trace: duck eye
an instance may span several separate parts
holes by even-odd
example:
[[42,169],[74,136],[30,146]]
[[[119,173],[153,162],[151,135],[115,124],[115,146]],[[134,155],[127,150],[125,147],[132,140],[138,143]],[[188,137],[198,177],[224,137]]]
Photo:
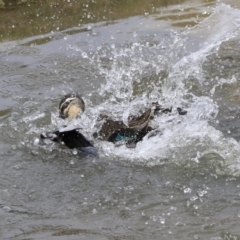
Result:
[[62,109],[63,109],[67,108],[70,103],[70,101],[67,101],[62,104]]

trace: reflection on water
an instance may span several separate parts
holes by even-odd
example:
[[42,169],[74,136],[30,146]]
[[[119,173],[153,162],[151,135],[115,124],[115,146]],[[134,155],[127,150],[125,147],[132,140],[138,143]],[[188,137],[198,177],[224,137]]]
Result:
[[[95,1],[83,0],[79,1],[75,0],[69,1],[61,0],[63,1],[47,1],[46,3],[42,2],[29,2],[20,6],[4,10],[1,10],[1,23],[0,32],[1,40],[13,40],[36,35],[44,34],[53,31],[60,31],[73,26],[79,26],[83,24],[104,21],[113,21],[113,20],[146,13],[148,14],[154,12],[154,9],[169,4],[168,1],[154,1],[150,3],[147,1],[110,1],[101,0]],[[174,1],[178,3],[180,1]]]
[[[1,132],[0,147],[1,153],[0,170],[0,238],[16,240],[37,239],[172,239],[239,239],[240,214],[239,209],[240,165],[239,96],[239,68],[240,10],[220,2],[200,1],[91,1],[82,2],[72,1],[38,3],[41,7],[37,10],[37,3],[27,3],[18,7],[1,10],[7,21],[1,28],[2,42],[0,46],[0,126]],[[155,117],[151,124],[155,131],[147,136],[132,149],[106,142],[94,141],[99,153],[99,159],[92,156],[77,156],[76,152],[55,144],[46,146],[38,139],[40,133],[52,130],[68,122],[58,118],[58,102],[63,94],[78,89],[86,103],[86,110],[81,119],[69,123],[82,128],[82,132],[91,140],[96,129],[95,122],[99,114],[106,109],[114,115],[123,111],[123,118],[128,113],[133,101],[158,101],[165,106],[173,106],[173,113]],[[175,114],[178,105],[189,111],[185,117]],[[20,26],[32,16],[32,20],[25,29]],[[19,17],[19,26],[13,18],[13,14]]]
[[21,39],[32,36],[39,35],[51,32],[61,31],[74,26],[80,26],[84,24],[106,21],[110,23],[115,20],[137,15],[142,15],[147,16],[150,14],[157,14],[162,13],[160,19],[164,19],[172,21],[173,25],[184,27],[185,26],[192,26],[203,19],[210,12],[205,6],[211,6],[216,2],[212,0],[204,1],[202,13],[195,9],[196,4],[188,3],[185,5],[178,5],[186,2],[183,0],[173,0],[169,1],[165,0],[154,0],[150,2],[147,0],[123,1],[97,0],[99,1],[85,0],[73,0],[69,1],[65,0],[60,1],[49,1],[45,2],[41,1],[31,1],[19,6],[12,6],[8,8],[0,10],[0,18],[1,22],[0,31],[0,41],[8,41]]

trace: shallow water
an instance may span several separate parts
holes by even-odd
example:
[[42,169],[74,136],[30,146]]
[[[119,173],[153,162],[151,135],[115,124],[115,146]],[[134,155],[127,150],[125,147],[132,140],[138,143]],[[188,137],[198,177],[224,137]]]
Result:
[[[18,40],[13,33],[12,41],[1,41],[0,46],[0,94],[1,98],[0,113],[1,138],[0,143],[1,154],[0,169],[0,238],[17,240],[32,239],[172,239],[239,239],[240,208],[240,179],[239,82],[240,12],[238,4],[229,0],[224,2],[218,1],[174,1],[169,5],[155,6],[154,11],[134,14],[130,17],[113,21],[86,22],[80,26],[74,25],[65,29],[44,34],[26,35]],[[132,149],[105,142],[94,142],[99,152],[99,158],[79,155],[63,146],[53,144],[47,146],[39,141],[39,134],[59,127],[67,123],[58,118],[58,104],[62,94],[75,90],[81,93],[86,103],[86,111],[81,119],[69,123],[83,128],[83,134],[93,141],[92,135],[96,130],[95,122],[100,112],[109,111],[114,117],[121,113],[124,120],[134,103],[139,102],[158,101],[167,107],[173,106],[173,112],[156,118],[151,123],[156,130],[154,135],[148,135]],[[178,115],[176,109],[179,105],[189,112],[186,116]]]

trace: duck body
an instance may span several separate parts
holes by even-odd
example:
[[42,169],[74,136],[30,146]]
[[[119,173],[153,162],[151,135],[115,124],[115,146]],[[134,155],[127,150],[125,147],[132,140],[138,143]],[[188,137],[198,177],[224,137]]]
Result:
[[161,107],[158,103],[151,103],[147,108],[141,108],[133,114],[129,114],[126,124],[123,120],[113,120],[110,116],[106,115],[100,115],[98,120],[103,122],[102,126],[98,132],[94,133],[94,137],[104,141],[107,141],[119,144],[120,143],[125,143],[127,147],[135,147],[136,143],[142,140],[147,134],[153,130],[149,125],[150,120],[151,120],[157,115],[163,113],[167,113],[172,111],[172,108],[165,108]]
[[[99,118],[100,121],[104,121],[99,131],[93,134],[94,137],[100,140],[104,141],[108,141],[114,143],[120,144],[121,143],[125,143],[128,147],[132,146],[143,139],[143,138],[151,129],[152,128],[148,127],[149,116],[149,111],[143,113],[141,117],[138,121],[134,120],[129,122],[128,126],[121,120],[114,120],[110,117],[106,115],[100,115]],[[135,123],[133,122],[136,121]]]

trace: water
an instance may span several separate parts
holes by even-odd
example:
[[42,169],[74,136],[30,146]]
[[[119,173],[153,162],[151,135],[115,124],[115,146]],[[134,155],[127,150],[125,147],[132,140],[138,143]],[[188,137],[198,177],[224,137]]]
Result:
[[[75,25],[66,29],[39,35],[27,35],[22,39],[0,42],[0,91],[1,95],[0,116],[1,139],[0,184],[0,233],[1,239],[135,239],[239,239],[240,158],[239,103],[239,78],[240,12],[238,4],[230,1],[188,1],[181,3],[176,1],[169,5],[155,6],[154,11],[146,11],[142,14],[119,20],[107,22],[87,22],[81,26]],[[157,100],[166,107],[173,106],[173,113],[156,117],[151,124],[156,129],[155,136],[147,136],[132,149],[106,142],[95,141],[92,136],[96,129],[96,119],[101,112],[108,111],[115,117],[119,115],[125,120],[134,104]],[[86,111],[81,119],[69,123],[83,128],[83,132],[89,139],[94,141],[99,153],[99,159],[93,156],[77,155],[76,152],[55,144],[45,145],[39,140],[40,133],[53,130],[67,122],[58,118],[58,105],[62,95],[73,90],[78,90],[82,95],[86,104]],[[186,116],[178,115],[176,109],[179,105],[189,112]]]

